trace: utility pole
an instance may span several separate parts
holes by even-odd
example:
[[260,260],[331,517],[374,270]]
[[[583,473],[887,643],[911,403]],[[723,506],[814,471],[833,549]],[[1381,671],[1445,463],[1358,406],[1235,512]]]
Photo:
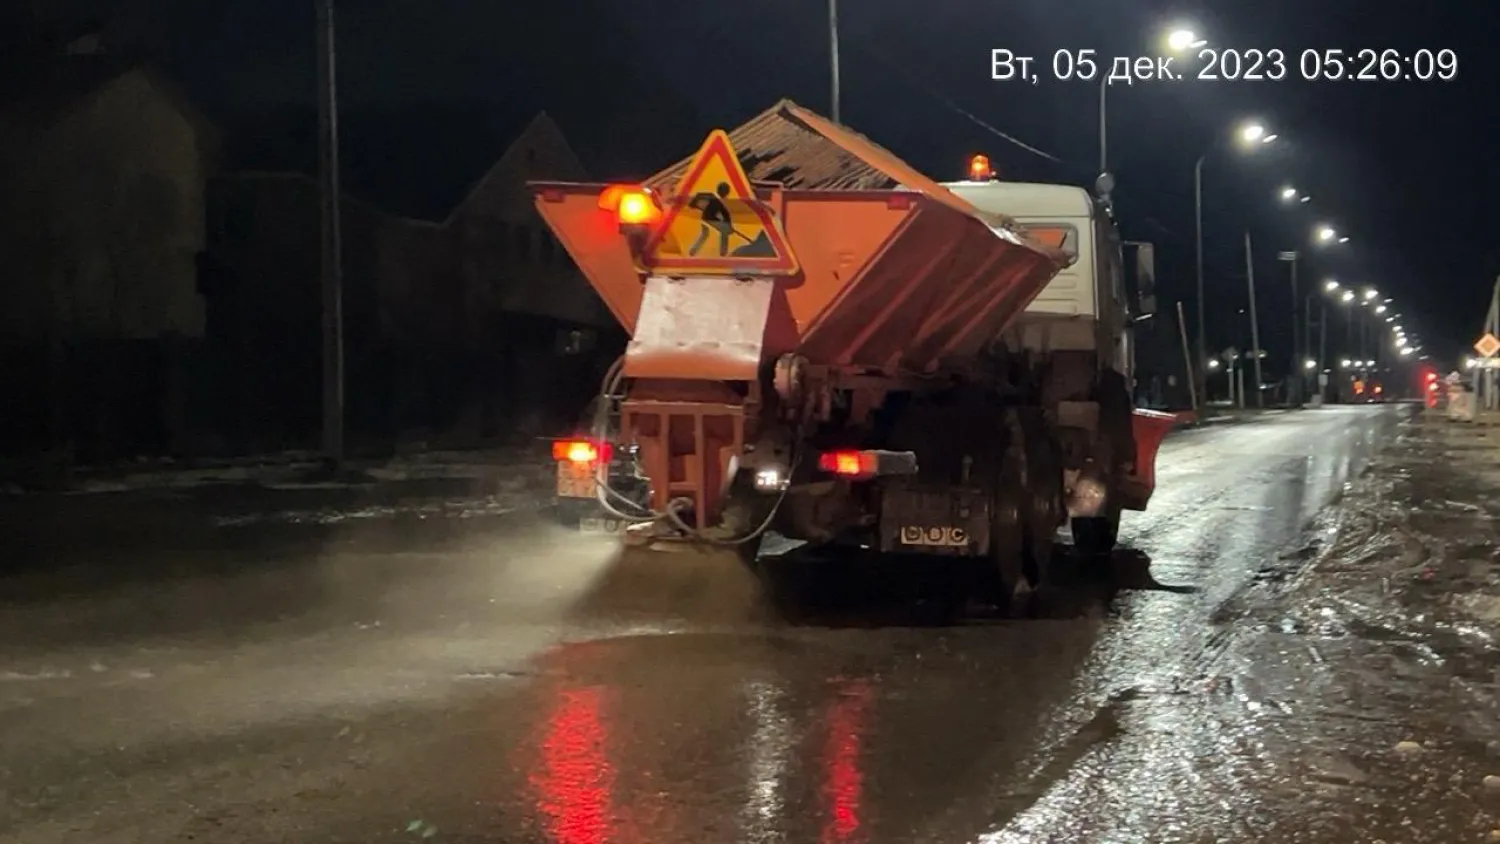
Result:
[[1327,400],[1326,391],[1326,377],[1325,372],[1329,368],[1326,354],[1327,336],[1327,311],[1326,302],[1322,302],[1320,306],[1319,337],[1318,382],[1319,387],[1320,403]]
[[1205,322],[1204,247],[1203,240],[1202,189],[1202,172],[1206,154],[1197,159],[1194,169],[1195,245],[1196,271],[1196,315],[1198,368],[1197,373],[1200,394],[1207,397],[1207,367],[1208,359]]
[[1244,235],[1248,293],[1251,325],[1255,384],[1256,390],[1256,405],[1259,409],[1264,406],[1262,380],[1261,348],[1259,343],[1256,298],[1253,274],[1253,260],[1250,231],[1246,230]]
[[319,141],[320,145],[322,326],[322,443],[325,460],[337,465],[344,460],[344,375],[340,206],[335,35],[333,0],[318,0]]
[[831,69],[831,86],[832,102],[831,115],[834,123],[840,123],[840,72],[837,0],[828,0],[830,43]]
[[[1496,276],[1496,286],[1490,290],[1490,313],[1485,314],[1485,331],[1500,337],[1500,276]],[[1492,412],[1497,406],[1496,386],[1496,369],[1485,369],[1483,375],[1485,387],[1485,409]]]
[[1292,300],[1291,324],[1292,332],[1292,346],[1291,363],[1288,370],[1288,403],[1293,406],[1301,406],[1303,392],[1302,388],[1304,368],[1301,335],[1301,321],[1298,311],[1300,300],[1298,293],[1298,278],[1297,273],[1299,253],[1295,251],[1283,251],[1278,254],[1278,259],[1289,263]]
[[1099,174],[1108,173],[1107,156],[1107,91],[1108,73],[1102,77],[1099,89],[1098,110],[1099,158]]

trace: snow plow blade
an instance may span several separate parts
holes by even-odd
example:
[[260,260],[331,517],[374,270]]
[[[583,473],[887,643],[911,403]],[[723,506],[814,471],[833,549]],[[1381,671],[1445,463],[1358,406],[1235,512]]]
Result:
[[1132,431],[1136,446],[1136,456],[1135,471],[1127,477],[1121,491],[1125,509],[1144,511],[1154,491],[1155,481],[1155,464],[1159,449],[1166,436],[1177,427],[1191,421],[1193,414],[1169,413],[1140,409],[1133,411]]

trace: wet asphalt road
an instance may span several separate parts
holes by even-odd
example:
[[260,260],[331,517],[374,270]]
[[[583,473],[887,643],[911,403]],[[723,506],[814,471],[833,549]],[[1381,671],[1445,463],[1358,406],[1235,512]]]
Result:
[[49,573],[13,573],[0,588],[0,842],[551,842],[577,844],[736,841],[903,842],[1482,841],[1410,823],[1413,800],[1441,814],[1453,789],[1355,765],[1350,748],[1389,749],[1406,728],[1381,716],[1371,679],[1281,638],[1270,586],[1311,556],[1320,514],[1396,424],[1397,408],[1330,408],[1178,433],[1164,448],[1151,512],[1126,515],[1116,584],[1084,577],[1022,618],[919,627],[901,596],[922,587],[911,571],[878,570],[855,597],[835,590],[858,572],[852,563],[828,563],[782,584],[801,611],[797,623],[767,617],[755,585],[714,558],[682,553],[667,561],[616,560],[612,544],[516,517],[433,515],[322,528],[208,527],[203,505],[158,500],[88,504],[66,519],[26,504],[25,553],[54,562]]

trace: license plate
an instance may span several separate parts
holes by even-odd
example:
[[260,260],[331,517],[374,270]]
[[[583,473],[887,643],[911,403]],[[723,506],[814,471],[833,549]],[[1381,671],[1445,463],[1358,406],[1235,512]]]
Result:
[[557,461],[557,496],[569,498],[594,498],[596,493],[595,464],[569,461]]
[[626,524],[623,520],[612,518],[597,518],[587,517],[581,519],[579,527],[581,533],[600,534],[618,534],[624,531]]
[[969,542],[967,531],[962,528],[947,526],[921,526],[907,525],[900,528],[900,542],[904,545],[918,546],[961,547],[967,546]]

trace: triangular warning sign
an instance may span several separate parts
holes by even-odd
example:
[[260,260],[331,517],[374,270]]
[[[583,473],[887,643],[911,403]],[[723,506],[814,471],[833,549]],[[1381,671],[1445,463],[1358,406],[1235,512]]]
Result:
[[757,198],[724,130],[716,130],[710,134],[683,176],[660,224],[642,251],[642,262],[647,270],[685,274],[794,275],[801,268],[772,209]]

